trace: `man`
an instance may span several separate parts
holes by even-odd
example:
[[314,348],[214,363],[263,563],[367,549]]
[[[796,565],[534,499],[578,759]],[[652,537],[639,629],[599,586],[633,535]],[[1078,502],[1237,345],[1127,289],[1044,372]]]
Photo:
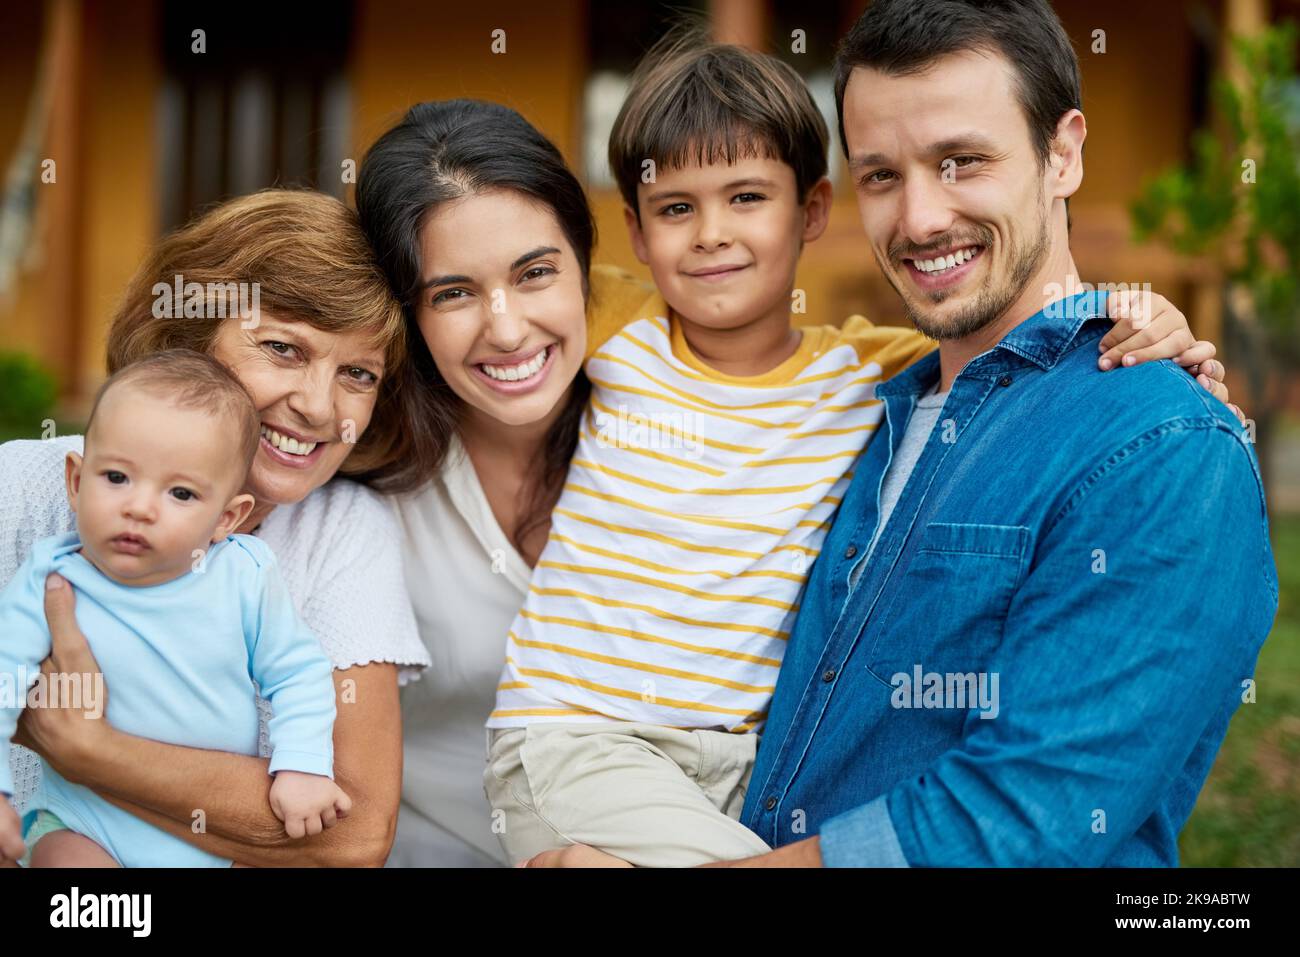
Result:
[[[836,66],[841,128],[862,219],[877,260],[919,329],[941,340],[939,353],[880,388],[889,429],[869,446],[813,573],[780,678],[742,820],[792,861],[855,865],[1176,865],[1177,841],[1248,681],[1276,610],[1277,590],[1257,461],[1232,414],[1168,362],[1121,370],[1122,386],[1095,373],[1100,297],[1082,293],[1069,248],[1066,200],[1081,185],[1084,138],[1077,65],[1068,39],[1046,1],[992,3],[878,0],[851,30]],[[934,260],[966,249],[975,255],[960,265],[935,269]]]
[[886,420],[863,456],[803,595],[741,819],[776,850],[739,865],[977,866],[1002,865],[1176,865],[1177,840],[1253,672],[1278,602],[1257,460],[1234,415],[1169,361],[1101,374],[1094,367],[1107,322],[1102,294],[1082,292],[1070,251],[1066,201],[1081,185],[1085,126],[1074,51],[1047,1],[876,0],[852,29],[838,56],[836,87],[843,143],[872,252],[918,328],[940,340],[940,350],[878,389]]

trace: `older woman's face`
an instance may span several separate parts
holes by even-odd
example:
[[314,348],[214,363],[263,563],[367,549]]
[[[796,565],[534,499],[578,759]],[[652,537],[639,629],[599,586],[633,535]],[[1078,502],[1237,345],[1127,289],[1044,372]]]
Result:
[[262,421],[262,438],[245,486],[262,504],[294,504],[330,479],[342,464],[371,421],[384,368],[384,351],[361,332],[337,333],[319,330],[305,322],[278,319],[262,311],[257,328],[243,329],[238,318],[223,321],[212,347],[212,355],[230,368],[252,396]]

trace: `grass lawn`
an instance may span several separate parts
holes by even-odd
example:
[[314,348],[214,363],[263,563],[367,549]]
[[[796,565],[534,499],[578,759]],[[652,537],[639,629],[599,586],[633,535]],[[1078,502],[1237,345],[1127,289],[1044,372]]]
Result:
[[1272,527],[1274,551],[1280,583],[1280,607],[1274,628],[1261,652],[1256,672],[1256,703],[1242,704],[1234,717],[1217,760],[1179,842],[1183,866],[1300,866],[1300,514],[1278,519]]

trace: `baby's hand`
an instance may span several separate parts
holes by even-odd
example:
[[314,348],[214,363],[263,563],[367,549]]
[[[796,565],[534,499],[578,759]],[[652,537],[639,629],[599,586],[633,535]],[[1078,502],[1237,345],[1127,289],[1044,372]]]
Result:
[[270,801],[274,814],[284,823],[286,833],[291,839],[318,834],[324,829],[334,826],[338,820],[346,816],[352,805],[351,799],[328,777],[286,770],[277,772],[270,793]]
[[3,793],[0,793],[0,866],[16,866],[16,862],[26,853],[26,847],[21,837],[21,821],[17,813]]

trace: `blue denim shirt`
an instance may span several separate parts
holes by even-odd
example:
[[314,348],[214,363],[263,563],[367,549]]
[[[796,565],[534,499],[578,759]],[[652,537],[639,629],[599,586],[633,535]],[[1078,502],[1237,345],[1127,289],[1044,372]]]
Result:
[[876,390],[886,407],[885,422],[862,456],[800,603],[741,818],[773,847],[820,834],[821,857],[828,866],[1176,865],[1178,832],[1187,819],[1236,708],[1242,703],[1277,606],[1277,585],[1257,460],[1238,420],[1174,363],[1165,361],[1100,373],[1097,342],[1108,328],[1103,294],[1086,293],[1053,303],[963,368],[869,561],[850,579],[875,531],[881,480],[919,396],[939,378],[938,355],[932,354]]

